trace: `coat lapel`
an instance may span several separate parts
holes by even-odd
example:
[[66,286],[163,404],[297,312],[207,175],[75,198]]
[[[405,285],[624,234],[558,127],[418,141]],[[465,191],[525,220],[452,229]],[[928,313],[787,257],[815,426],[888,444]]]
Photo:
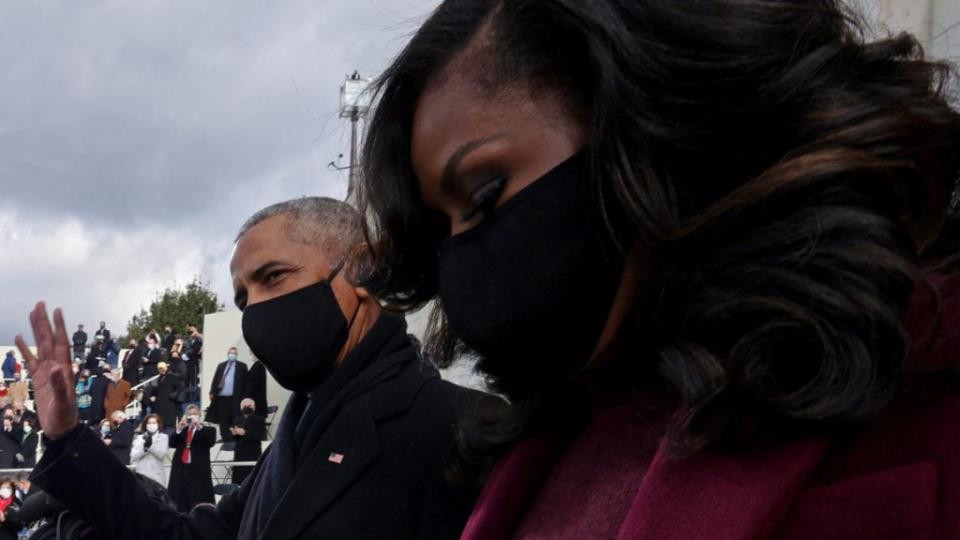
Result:
[[265,528],[261,538],[270,540],[299,538],[306,529],[323,517],[324,512],[379,458],[380,449],[376,427],[366,397],[362,396],[348,403],[318,441],[308,456],[302,458],[302,464],[277,507],[284,508],[283,512],[276,512]]
[[693,539],[738,540],[769,538],[784,515],[790,503],[822,458],[828,446],[825,440],[806,440],[770,448],[727,456],[706,453],[682,460],[671,457],[665,444],[661,444],[619,533],[619,539],[654,538],[661,540],[689,540]]

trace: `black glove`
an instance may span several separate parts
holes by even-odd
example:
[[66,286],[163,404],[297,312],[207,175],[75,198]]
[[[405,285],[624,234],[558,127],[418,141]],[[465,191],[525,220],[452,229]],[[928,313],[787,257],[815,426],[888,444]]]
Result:
[[145,449],[149,449],[151,447],[152,443],[152,435],[146,435],[144,438],[144,447]]

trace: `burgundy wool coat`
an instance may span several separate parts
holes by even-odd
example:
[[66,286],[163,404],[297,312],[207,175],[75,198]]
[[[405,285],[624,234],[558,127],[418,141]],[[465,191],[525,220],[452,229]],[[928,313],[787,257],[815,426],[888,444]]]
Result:
[[[960,539],[960,378],[948,372],[960,363],[960,277],[933,276],[939,291],[939,311],[930,296],[918,290],[904,319],[911,338],[910,364],[947,369],[948,373],[934,377],[906,377],[896,398],[881,415],[863,427],[841,436],[782,443],[731,455],[704,453],[682,460],[671,457],[662,443],[639,484],[617,539],[712,540],[900,539],[919,540]],[[512,537],[558,454],[549,435],[525,438],[497,464],[475,507],[461,539],[484,540]],[[571,493],[570,512],[577,511],[576,493]]]

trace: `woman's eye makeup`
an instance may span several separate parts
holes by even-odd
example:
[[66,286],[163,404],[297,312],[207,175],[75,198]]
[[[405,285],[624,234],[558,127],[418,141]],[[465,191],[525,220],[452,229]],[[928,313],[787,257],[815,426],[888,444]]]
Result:
[[464,223],[470,221],[479,215],[487,216],[493,211],[507,183],[508,179],[507,175],[498,175],[482,185],[471,194],[470,199],[470,208],[461,214],[461,219]]

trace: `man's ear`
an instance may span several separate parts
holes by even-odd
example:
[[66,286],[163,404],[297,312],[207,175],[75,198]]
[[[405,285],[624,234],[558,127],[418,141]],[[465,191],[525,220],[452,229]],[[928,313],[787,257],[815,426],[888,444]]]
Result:
[[354,287],[357,298],[361,300],[366,300],[373,297],[365,287]]

